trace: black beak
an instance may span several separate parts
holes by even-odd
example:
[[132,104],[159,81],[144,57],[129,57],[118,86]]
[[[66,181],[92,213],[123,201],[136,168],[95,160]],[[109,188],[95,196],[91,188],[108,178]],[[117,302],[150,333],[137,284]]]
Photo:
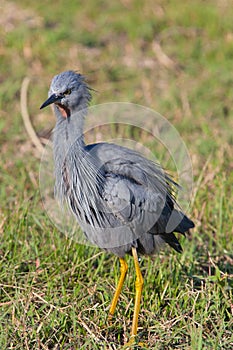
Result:
[[41,105],[40,109],[42,109],[47,106],[53,103],[58,102],[60,101],[62,97],[61,95],[53,94]]

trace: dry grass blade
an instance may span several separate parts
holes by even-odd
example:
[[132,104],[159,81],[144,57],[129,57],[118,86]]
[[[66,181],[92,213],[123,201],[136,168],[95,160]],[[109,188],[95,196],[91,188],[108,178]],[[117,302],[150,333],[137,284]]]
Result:
[[28,77],[25,77],[23,81],[21,86],[20,103],[21,109],[21,113],[25,128],[30,138],[35,146],[39,152],[40,156],[43,152],[44,148],[39,139],[32,125],[28,111],[27,104],[27,93],[30,80]]
[[162,49],[161,45],[158,42],[154,41],[152,45],[152,49],[155,54],[157,58],[160,63],[161,64],[168,69],[172,69],[176,68],[176,64],[175,63],[172,59],[168,57]]
[[98,342],[102,342],[101,341],[91,330],[86,323],[82,320],[80,316],[78,316],[78,319],[80,323],[85,329],[94,340]]

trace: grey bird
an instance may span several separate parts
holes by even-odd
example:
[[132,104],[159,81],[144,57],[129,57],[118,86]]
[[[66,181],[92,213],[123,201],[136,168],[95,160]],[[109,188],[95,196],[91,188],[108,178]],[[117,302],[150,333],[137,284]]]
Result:
[[53,104],[57,121],[53,134],[53,145],[55,173],[55,194],[59,201],[68,203],[71,213],[75,216],[85,235],[88,240],[103,249],[111,252],[120,258],[121,275],[112,302],[109,312],[110,319],[115,310],[128,267],[124,257],[127,253],[133,255],[136,274],[136,290],[134,312],[131,332],[130,345],[133,341],[137,333],[141,294],[143,285],[143,279],[138,260],[138,254],[151,255],[158,251],[163,243],[167,243],[178,252],[182,252],[182,247],[173,232],[184,234],[195,225],[177,206],[173,193],[178,186],[159,165],[147,159],[133,150],[111,143],[98,143],[86,145],[84,141],[83,130],[84,119],[91,97],[91,89],[87,84],[83,76],[73,71],[65,71],[53,77],[47,99],[40,108]]

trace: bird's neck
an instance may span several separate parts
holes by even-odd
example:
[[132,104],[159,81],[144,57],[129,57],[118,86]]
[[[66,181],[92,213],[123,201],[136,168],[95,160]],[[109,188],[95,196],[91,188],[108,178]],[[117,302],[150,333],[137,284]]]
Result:
[[55,113],[57,118],[57,122],[55,127],[53,136],[54,154],[54,161],[58,167],[62,166],[65,158],[72,145],[76,144],[77,150],[80,148],[80,152],[77,152],[77,157],[82,154],[81,150],[84,150],[85,144],[83,134],[84,116],[85,112],[83,111],[76,113],[72,113],[68,118],[64,118],[60,112],[57,106],[55,106]]
[[67,144],[68,147],[74,143],[74,141],[80,141],[80,145],[84,144],[83,143],[83,134],[84,120],[86,112],[86,109],[79,110],[76,112],[77,111],[72,111],[72,112],[69,116],[65,117],[62,114],[57,106],[55,104],[54,109],[57,120],[56,126],[54,131],[60,135],[58,136],[62,136],[63,138],[60,142],[62,141]]

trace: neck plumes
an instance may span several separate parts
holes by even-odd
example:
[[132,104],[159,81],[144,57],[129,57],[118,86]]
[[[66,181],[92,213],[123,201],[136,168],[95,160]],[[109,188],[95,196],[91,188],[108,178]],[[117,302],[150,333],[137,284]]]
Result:
[[54,109],[57,121],[53,134],[53,143],[54,163],[56,183],[55,187],[58,188],[62,177],[62,171],[66,157],[71,148],[75,145],[77,149],[77,157],[81,156],[83,152],[85,144],[84,142],[83,131],[84,118],[87,111],[83,109],[76,112],[72,112],[68,118],[64,118],[60,111],[58,106],[54,105]]
[[[82,110],[76,113],[71,113],[70,118],[64,118],[57,107],[55,105],[55,111],[57,118],[56,126],[54,130],[53,151],[54,155],[55,183],[55,195],[62,204],[65,200],[68,204],[71,210],[75,215],[79,223],[84,230],[88,227],[84,225],[100,225],[102,219],[98,213],[97,205],[100,201],[99,195],[99,191],[102,186],[103,179],[100,172],[101,164],[86,150],[83,135],[83,124],[86,111]],[[87,208],[92,208],[89,212]]]

